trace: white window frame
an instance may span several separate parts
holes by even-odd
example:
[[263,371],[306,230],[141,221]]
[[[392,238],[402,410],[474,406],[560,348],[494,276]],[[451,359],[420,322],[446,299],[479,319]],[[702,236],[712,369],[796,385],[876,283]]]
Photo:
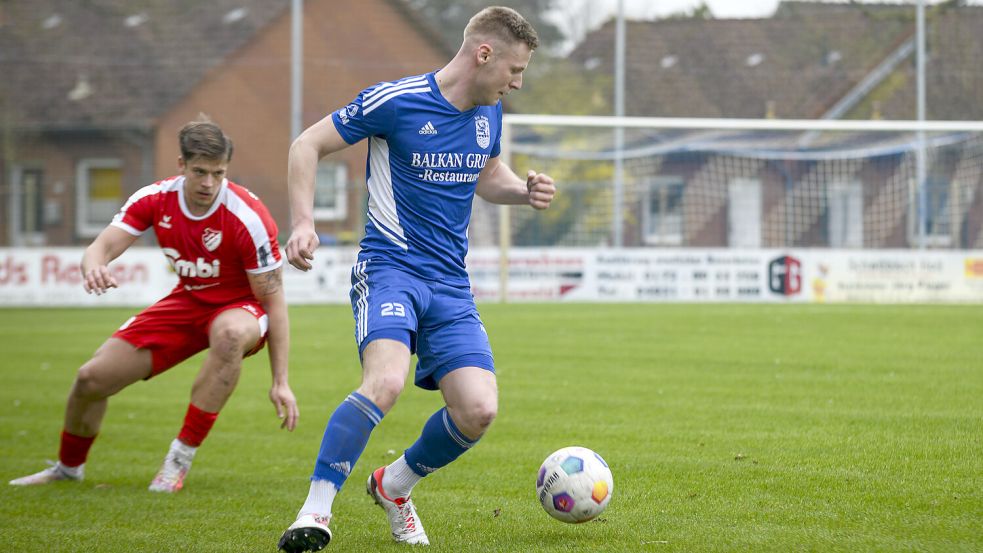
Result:
[[[649,179],[646,183],[644,190],[642,221],[644,232],[643,240],[646,245],[659,246],[677,246],[682,245],[684,232],[683,209],[683,198],[685,187],[685,180],[682,176],[672,175],[665,175]],[[651,201],[654,194],[659,194],[661,190],[670,188],[678,185],[680,193],[678,205],[675,211],[662,214],[655,214],[651,212]],[[653,223],[658,223],[659,229],[652,230]]]
[[[111,221],[107,220],[94,225],[87,221],[87,216],[90,187],[89,176],[89,169],[121,169],[123,165],[122,160],[114,158],[88,158],[78,161],[76,169],[76,234],[81,237],[90,238],[97,236]],[[124,198],[119,198],[120,206]]]
[[734,178],[728,184],[728,202],[727,213],[728,229],[727,234],[729,248],[757,249],[762,247],[763,239],[763,196],[762,183],[759,178]]
[[[933,225],[926,224],[926,237],[920,236],[920,200],[917,183],[913,178],[910,196],[909,237],[909,246],[914,247],[922,246],[936,248],[950,248],[954,242],[954,235],[960,233],[959,229],[953,228],[953,220],[952,206],[954,195],[959,191],[955,188],[958,183],[954,180],[948,184],[944,205],[938,207],[935,211],[938,216],[948,218],[948,232],[938,232],[934,230]],[[932,190],[926,189],[926,209],[930,209],[932,201]],[[929,186],[929,177],[922,186]],[[928,214],[924,215],[928,219]],[[935,186],[939,186],[936,182]]]
[[855,249],[863,248],[864,242],[864,226],[863,183],[857,179],[846,181],[835,181],[828,184],[827,189],[827,227],[828,245],[832,248]]
[[[335,186],[335,198],[334,207],[318,207],[316,200],[313,212],[314,221],[335,221],[344,220],[347,216],[347,165],[342,162],[327,160],[323,160],[318,163],[316,179],[323,174],[333,173],[333,182]],[[317,196],[317,183],[315,183],[315,201]]]
[[[45,229],[44,210],[43,176],[44,172],[42,166],[35,164],[16,164],[11,167],[10,173],[11,193],[8,209],[8,232],[11,239],[11,244],[15,246],[42,246],[45,242],[44,227]],[[40,230],[36,232],[26,232],[21,229],[25,215],[21,209],[25,194],[23,179],[24,172],[40,171],[42,175],[42,188],[38,200],[41,204],[41,219],[37,222]]]

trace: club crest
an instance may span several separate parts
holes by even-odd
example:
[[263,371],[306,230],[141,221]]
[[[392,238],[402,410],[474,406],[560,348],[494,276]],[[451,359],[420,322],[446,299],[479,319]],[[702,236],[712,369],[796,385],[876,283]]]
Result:
[[343,108],[339,109],[337,113],[340,119],[343,124],[347,125],[352,117],[355,117],[359,109],[358,105],[354,104],[350,104]]
[[484,116],[477,116],[475,120],[476,138],[478,146],[483,149],[488,148],[490,144],[490,126],[488,118]]
[[202,241],[205,247],[209,251],[215,251],[221,243],[222,237],[222,232],[213,230],[207,227],[202,234]]

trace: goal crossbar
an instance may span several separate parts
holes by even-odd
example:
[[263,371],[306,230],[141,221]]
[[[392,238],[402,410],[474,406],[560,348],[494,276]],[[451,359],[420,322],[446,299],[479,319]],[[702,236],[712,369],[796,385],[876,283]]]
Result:
[[701,118],[587,116],[515,114],[505,114],[504,119],[505,124],[530,126],[541,125],[573,127],[695,129],[740,130],[865,131],[897,132],[912,131],[939,132],[983,132],[983,121],[943,121],[889,120],[844,120]]

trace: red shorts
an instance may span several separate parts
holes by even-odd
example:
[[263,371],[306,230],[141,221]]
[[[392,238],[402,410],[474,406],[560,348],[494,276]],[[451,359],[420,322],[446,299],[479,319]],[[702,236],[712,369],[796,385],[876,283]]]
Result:
[[262,349],[265,343],[268,325],[266,313],[257,300],[247,300],[221,305],[203,304],[184,294],[170,294],[144,310],[124,323],[113,335],[139,348],[149,349],[152,354],[152,371],[149,378],[161,373],[208,347],[210,324],[219,314],[230,309],[244,309],[255,317],[260,327],[261,339],[245,356],[252,355]]

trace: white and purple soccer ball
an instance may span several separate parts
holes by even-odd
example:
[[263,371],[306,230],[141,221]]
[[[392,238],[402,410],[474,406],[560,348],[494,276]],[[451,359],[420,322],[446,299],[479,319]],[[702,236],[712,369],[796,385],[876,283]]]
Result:
[[613,490],[613,478],[607,463],[596,453],[589,448],[573,446],[560,449],[548,456],[539,469],[536,485],[537,495],[545,511],[553,517],[563,522],[574,523],[586,522],[598,516],[608,506]]

